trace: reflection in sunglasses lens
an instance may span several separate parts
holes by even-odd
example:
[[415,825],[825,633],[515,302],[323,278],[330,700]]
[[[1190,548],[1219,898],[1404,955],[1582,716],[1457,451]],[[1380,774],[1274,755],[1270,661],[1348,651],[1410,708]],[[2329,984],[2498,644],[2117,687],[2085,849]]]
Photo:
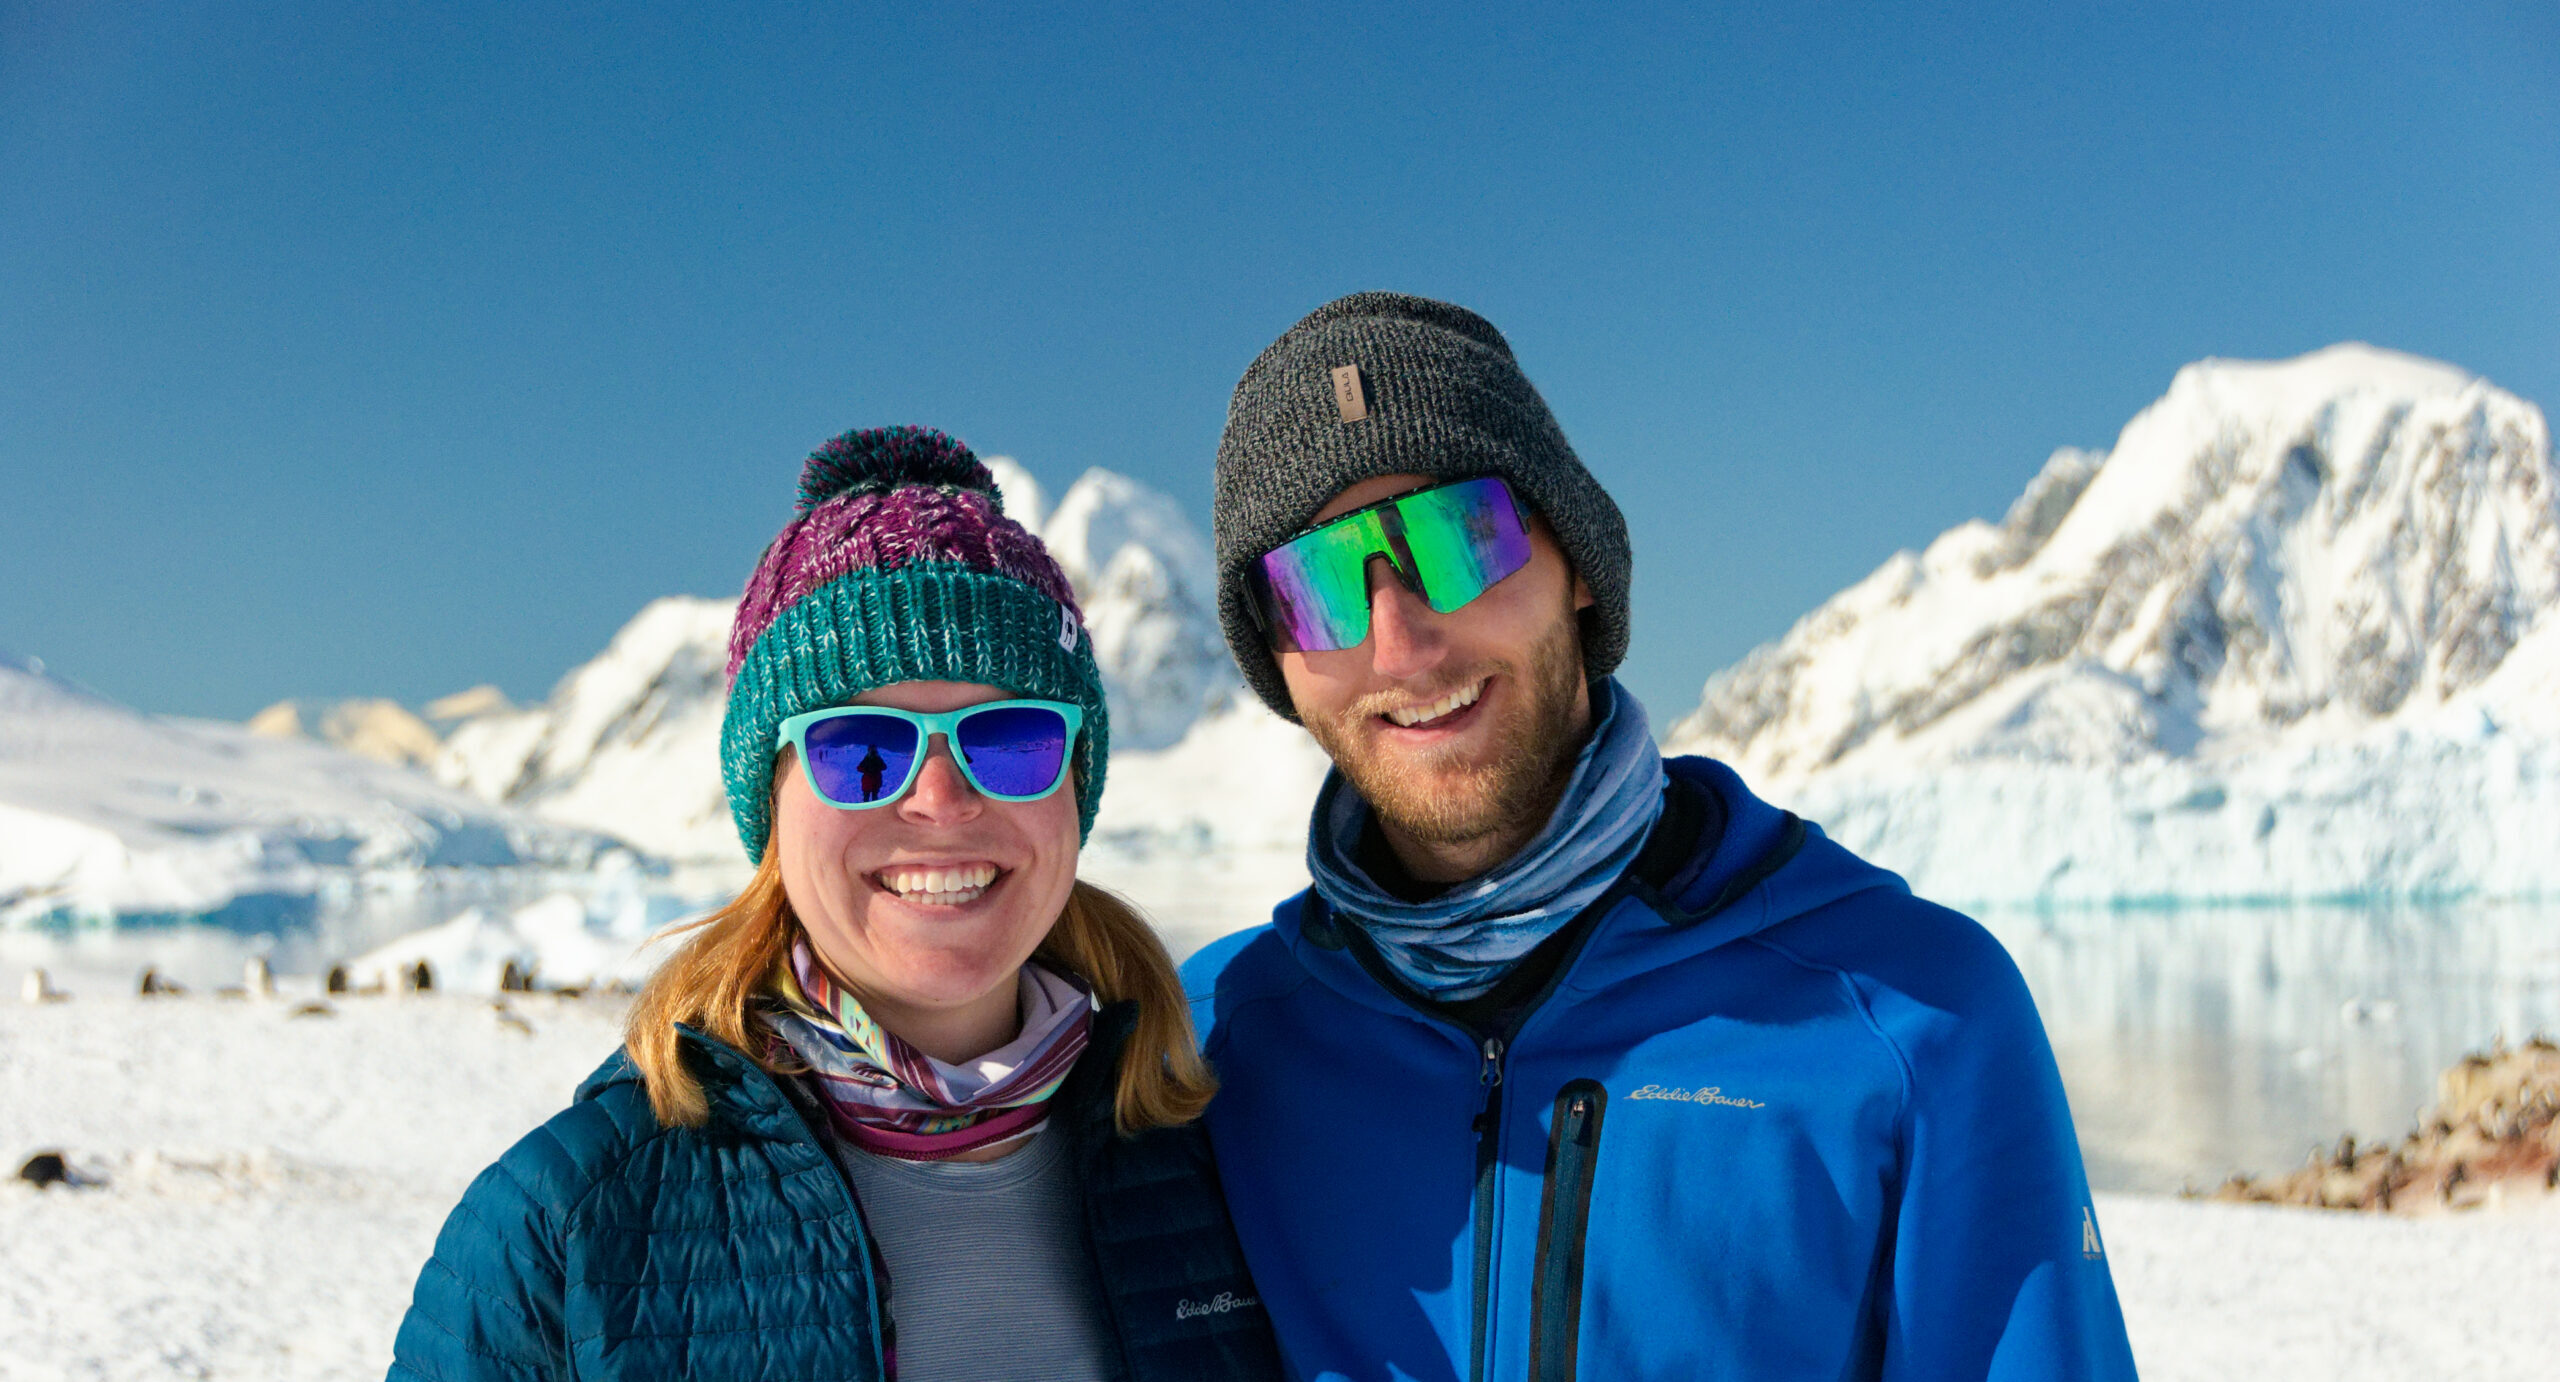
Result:
[[869,804],[893,797],[905,788],[916,761],[919,729],[905,720],[886,715],[856,714],[824,719],[810,725],[804,734],[811,780],[825,798],[846,804]]
[[1029,797],[1043,794],[1057,782],[1068,749],[1065,719],[1054,710],[1027,706],[1002,706],[968,716],[957,728],[958,746],[978,784],[990,794],[1008,797]]

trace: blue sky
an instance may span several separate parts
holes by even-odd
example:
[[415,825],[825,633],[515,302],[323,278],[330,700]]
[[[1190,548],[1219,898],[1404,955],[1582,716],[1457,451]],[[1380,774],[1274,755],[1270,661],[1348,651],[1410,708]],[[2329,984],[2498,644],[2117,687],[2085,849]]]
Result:
[[2548,4],[1972,5],[1958,18],[1846,5],[1316,7],[75,4],[0,4],[0,644],[150,710],[239,717],[285,695],[426,698],[484,680],[534,699],[656,594],[731,594],[787,509],[799,457],[843,427],[917,420],[1021,459],[1054,487],[1098,464],[1167,488],[1201,516],[1225,397],[1251,356],[1300,314],[1342,291],[1391,287],[1465,302],[1500,324],[1635,532],[1637,637],[1626,675],[1662,721],[1687,709],[1701,680],[1888,555],[1969,516],[1996,516],[2055,445],[2101,445],[2189,359],[2282,356],[2353,338],[2454,361],[2549,407],[2560,401],[2560,19]]

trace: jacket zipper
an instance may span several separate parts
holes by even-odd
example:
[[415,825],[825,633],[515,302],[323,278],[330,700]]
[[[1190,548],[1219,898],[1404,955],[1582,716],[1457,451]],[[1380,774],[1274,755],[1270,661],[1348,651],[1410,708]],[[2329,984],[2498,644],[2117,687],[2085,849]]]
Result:
[[1530,1334],[1530,1382],[1570,1382],[1576,1371],[1584,1257],[1607,1091],[1598,1081],[1586,1078],[1570,1081],[1558,1093],[1552,1119],[1537,1247]]
[[1495,1258],[1494,1231],[1498,1210],[1499,1152],[1505,1045],[1501,1036],[1485,1036],[1481,1043],[1480,1081],[1484,1089],[1484,1104],[1472,1124],[1476,1134],[1474,1202],[1473,1323],[1470,1363],[1470,1382],[1484,1382]]
[[[1470,1382],[1486,1382],[1494,1276],[1494,1229],[1498,1218],[1499,1142],[1502,1125],[1501,1097],[1509,1037],[1521,1031],[1571,971],[1593,928],[1587,928],[1533,997],[1513,1014],[1503,1033],[1489,1034],[1454,1023],[1406,989],[1361,932],[1352,927],[1347,933],[1349,953],[1388,992],[1436,1026],[1466,1033],[1478,1042],[1480,1082],[1485,1091],[1484,1103],[1470,1125],[1476,1136],[1473,1270],[1470,1361]],[[1623,879],[1585,909],[1604,912],[1629,895]]]

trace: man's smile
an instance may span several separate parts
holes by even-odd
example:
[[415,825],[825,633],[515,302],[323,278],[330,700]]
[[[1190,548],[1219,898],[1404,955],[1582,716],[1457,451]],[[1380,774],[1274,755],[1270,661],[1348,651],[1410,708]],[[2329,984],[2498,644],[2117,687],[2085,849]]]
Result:
[[1490,677],[1479,679],[1430,702],[1384,711],[1381,716],[1397,727],[1407,729],[1422,728],[1437,729],[1454,727],[1455,722],[1468,718],[1460,713],[1476,706],[1490,683]]

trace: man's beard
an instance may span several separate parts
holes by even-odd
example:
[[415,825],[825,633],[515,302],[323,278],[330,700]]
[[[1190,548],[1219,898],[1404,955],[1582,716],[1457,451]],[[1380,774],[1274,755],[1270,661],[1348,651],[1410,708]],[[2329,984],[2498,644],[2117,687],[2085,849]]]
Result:
[[1304,725],[1383,823],[1424,844],[1446,846],[1478,840],[1543,824],[1560,799],[1583,743],[1573,721],[1584,674],[1577,619],[1569,605],[1551,633],[1528,650],[1525,669],[1500,658],[1483,661],[1443,679],[1434,697],[1474,684],[1492,675],[1509,674],[1521,693],[1493,729],[1490,759],[1466,764],[1453,748],[1390,756],[1370,753],[1359,727],[1388,708],[1415,702],[1412,693],[1384,693],[1364,699],[1334,719],[1307,718]]

